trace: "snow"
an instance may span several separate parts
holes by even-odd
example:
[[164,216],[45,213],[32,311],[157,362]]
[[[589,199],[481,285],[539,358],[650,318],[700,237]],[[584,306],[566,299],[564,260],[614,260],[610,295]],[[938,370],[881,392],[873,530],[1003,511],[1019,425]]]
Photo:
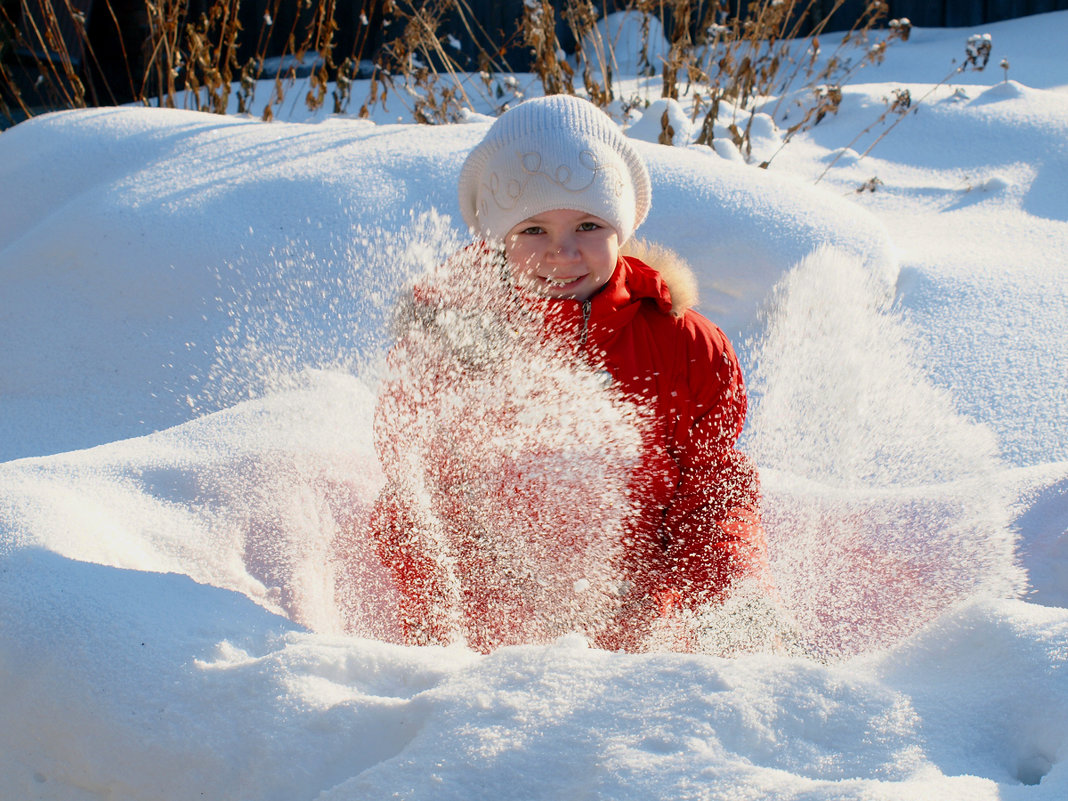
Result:
[[[370,425],[390,309],[405,283],[465,240],[453,190],[463,156],[488,128],[487,106],[463,124],[429,127],[395,123],[403,108],[365,120],[292,112],[288,123],[144,108],[96,109],[36,117],[0,135],[0,720],[0,797],[33,799],[650,799],[1060,799],[1068,795],[1068,392],[1068,263],[1068,69],[1062,56],[1068,11],[965,30],[919,29],[844,88],[841,110],[780,148],[785,123],[764,113],[752,129],[757,170],[717,131],[717,149],[688,144],[697,131],[678,124],[675,148],[655,144],[662,115],[681,122],[687,104],[656,103],[629,128],[652,169],[655,207],[640,235],[676,248],[697,270],[704,312],[722,325],[742,353],[754,405],[743,443],[761,466],[773,567],[780,591],[819,658],[760,653],[732,658],[664,653],[629,655],[592,650],[579,635],[480,655],[464,649],[398,646],[392,590],[360,530],[381,481]],[[961,61],[968,35],[992,33],[992,66],[935,84]],[[861,158],[887,122],[857,140],[903,86],[917,108]],[[657,77],[630,84],[655,99]]]

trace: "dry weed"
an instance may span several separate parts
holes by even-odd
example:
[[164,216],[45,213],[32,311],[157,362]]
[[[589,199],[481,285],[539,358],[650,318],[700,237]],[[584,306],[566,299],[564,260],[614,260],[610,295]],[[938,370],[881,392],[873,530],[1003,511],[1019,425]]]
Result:
[[[581,72],[582,90],[594,103],[626,111],[651,100],[637,96],[622,100],[616,87],[616,55],[597,24],[602,7],[591,0],[525,0],[515,31],[486,31],[465,0],[364,0],[352,51],[338,54],[336,0],[265,0],[262,22],[254,33],[242,30],[239,15],[241,0],[214,0],[205,13],[191,19],[188,0],[143,0],[149,33],[144,52],[125,59],[133,99],[149,104],[186,107],[218,113],[252,113],[257,87],[266,79],[273,90],[262,106],[264,120],[271,120],[302,72],[307,77],[304,104],[315,111],[331,100],[332,113],[348,113],[362,65],[374,64],[357,115],[364,117],[391,100],[403,106],[411,119],[427,124],[454,121],[480,101],[498,113],[523,96],[504,54],[518,45],[529,53],[531,69],[545,94],[575,93],[576,72]],[[844,0],[750,0],[742,5],[724,0],[631,0],[624,7],[638,16],[641,31],[640,76],[659,79],[661,97],[690,100],[699,143],[712,145],[718,123],[745,156],[751,159],[753,121],[758,113],[768,110],[776,120],[789,120],[782,143],[839,111],[843,85],[865,65],[880,62],[892,41],[908,41],[912,26],[906,18],[887,21],[888,3],[870,0],[831,54],[821,52],[821,38]],[[17,25],[0,6],[0,55],[17,48],[52,54],[38,59],[38,93],[49,107],[78,107],[102,102],[87,95],[83,74],[94,60],[84,23],[68,0],[40,0],[41,12]],[[32,110],[4,63],[0,62],[0,113],[30,115]],[[990,39],[976,36],[968,45],[964,67],[982,68],[990,58]],[[62,15],[75,14],[78,46],[86,55],[80,66],[59,31]],[[461,65],[463,45],[452,34],[442,35],[446,20],[477,54],[477,70]],[[556,36],[558,17],[565,22],[578,44],[570,62]],[[652,20],[665,32],[668,48],[664,57],[650,58]],[[95,13],[107,14],[118,32],[120,25],[110,0],[96,0]],[[276,53],[282,43],[276,69],[267,72],[267,52]],[[281,17],[290,21],[288,31],[277,29]],[[374,53],[366,52],[375,36],[380,41]],[[660,139],[671,142],[666,122]],[[900,105],[886,112],[903,114]]]

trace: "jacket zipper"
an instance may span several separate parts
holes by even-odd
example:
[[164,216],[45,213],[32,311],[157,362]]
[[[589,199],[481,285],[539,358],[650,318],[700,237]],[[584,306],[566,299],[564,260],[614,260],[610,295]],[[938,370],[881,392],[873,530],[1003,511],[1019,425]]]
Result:
[[591,300],[587,299],[582,302],[582,325],[579,342],[580,346],[585,346],[588,338],[589,319],[590,319],[592,304]]

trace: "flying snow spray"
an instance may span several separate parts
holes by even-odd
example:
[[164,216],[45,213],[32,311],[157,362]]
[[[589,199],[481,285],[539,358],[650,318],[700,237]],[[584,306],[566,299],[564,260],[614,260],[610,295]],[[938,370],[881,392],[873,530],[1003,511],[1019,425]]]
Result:
[[793,614],[809,651],[823,657],[845,656],[892,644],[957,602],[976,595],[1013,595],[1021,589],[1023,576],[1015,557],[1007,495],[998,485],[999,459],[991,431],[956,414],[951,397],[933,386],[907,322],[892,307],[892,293],[854,257],[823,248],[784,276],[770,301],[762,335],[751,349],[749,431],[742,445],[762,470],[765,521],[774,578],[783,602]]

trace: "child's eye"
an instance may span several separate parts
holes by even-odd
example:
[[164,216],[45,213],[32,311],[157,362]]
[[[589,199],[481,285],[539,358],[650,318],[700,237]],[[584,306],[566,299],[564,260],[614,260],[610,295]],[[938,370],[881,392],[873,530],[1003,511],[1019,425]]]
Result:
[[539,226],[531,226],[520,231],[521,234],[531,235],[535,235],[543,233],[543,229]]
[[600,229],[601,226],[594,222],[590,221],[586,221],[581,223],[580,223],[577,230],[584,232],[592,231]]

